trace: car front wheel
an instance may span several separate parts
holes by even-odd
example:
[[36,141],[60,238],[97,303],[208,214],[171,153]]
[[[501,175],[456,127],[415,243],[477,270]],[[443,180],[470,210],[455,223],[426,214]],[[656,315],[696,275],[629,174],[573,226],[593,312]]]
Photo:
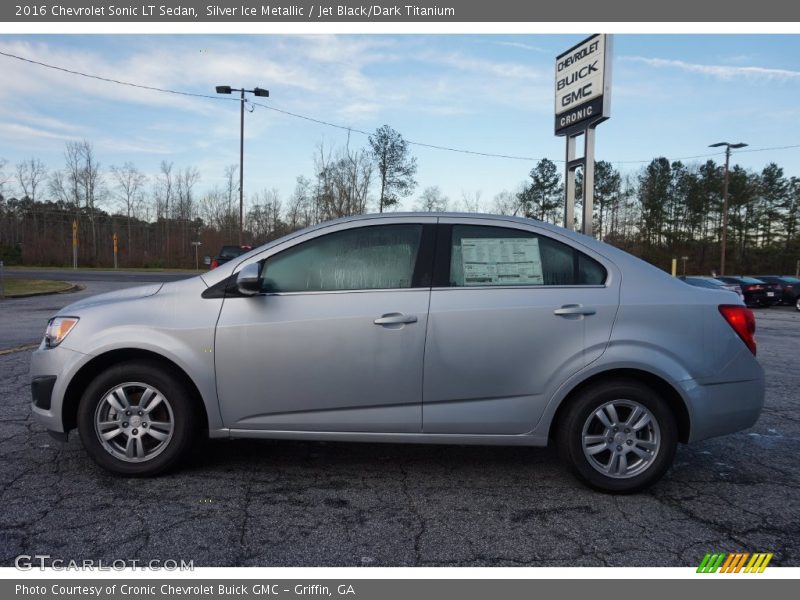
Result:
[[181,461],[189,450],[194,437],[197,420],[194,414],[191,400],[183,383],[170,371],[154,363],[136,361],[115,365],[95,378],[87,388],[80,402],[78,410],[78,429],[83,444],[92,459],[100,466],[116,474],[128,476],[151,476],[164,472]]
[[583,482],[602,491],[617,493],[633,493],[648,487],[660,479],[672,464],[677,444],[677,426],[670,407],[655,391],[640,382],[631,380],[614,380],[600,383],[582,390],[569,404],[556,432],[559,454]]

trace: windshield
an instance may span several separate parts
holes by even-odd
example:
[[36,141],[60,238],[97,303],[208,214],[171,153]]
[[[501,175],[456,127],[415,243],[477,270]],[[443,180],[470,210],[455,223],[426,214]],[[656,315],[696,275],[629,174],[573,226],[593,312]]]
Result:
[[220,257],[229,259],[237,257],[248,251],[244,249],[237,246],[223,246],[223,247],[220,253]]

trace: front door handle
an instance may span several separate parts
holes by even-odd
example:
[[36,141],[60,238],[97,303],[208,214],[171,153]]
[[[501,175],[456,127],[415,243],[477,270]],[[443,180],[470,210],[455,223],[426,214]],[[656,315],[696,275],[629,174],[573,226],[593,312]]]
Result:
[[416,323],[419,318],[415,315],[405,315],[401,313],[387,313],[374,320],[374,324],[379,325],[394,325]]
[[567,304],[569,305],[564,305],[560,308],[554,310],[554,314],[558,316],[585,315],[587,316],[596,314],[596,308],[592,307],[588,307],[578,304]]

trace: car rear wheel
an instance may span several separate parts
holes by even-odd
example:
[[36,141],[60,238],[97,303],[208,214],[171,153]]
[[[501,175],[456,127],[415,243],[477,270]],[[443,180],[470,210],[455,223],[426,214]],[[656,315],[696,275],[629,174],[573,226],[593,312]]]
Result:
[[797,311],[800,311],[800,296],[796,299],[795,303],[795,307]]
[[80,402],[78,412],[78,429],[83,444],[92,459],[100,466],[114,473],[129,476],[150,476],[164,472],[179,463],[188,452],[195,436],[197,422],[189,395],[183,383],[172,372],[153,363],[136,361],[118,364],[96,377],[87,388]]
[[620,379],[601,383],[582,390],[569,404],[556,432],[559,452],[562,458],[582,481],[594,488],[602,491],[618,493],[633,493],[648,487],[660,479],[671,465],[677,444],[677,428],[674,416],[666,402],[652,389],[636,381]]

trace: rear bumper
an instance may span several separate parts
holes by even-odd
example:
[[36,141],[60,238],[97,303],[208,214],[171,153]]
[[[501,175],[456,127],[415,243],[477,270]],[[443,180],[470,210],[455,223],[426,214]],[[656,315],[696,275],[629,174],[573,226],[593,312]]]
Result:
[[765,383],[763,377],[741,381],[709,384],[703,385],[693,380],[682,382],[690,414],[690,433],[688,441],[692,442],[736,432],[751,427],[757,420],[763,407],[765,391]]

